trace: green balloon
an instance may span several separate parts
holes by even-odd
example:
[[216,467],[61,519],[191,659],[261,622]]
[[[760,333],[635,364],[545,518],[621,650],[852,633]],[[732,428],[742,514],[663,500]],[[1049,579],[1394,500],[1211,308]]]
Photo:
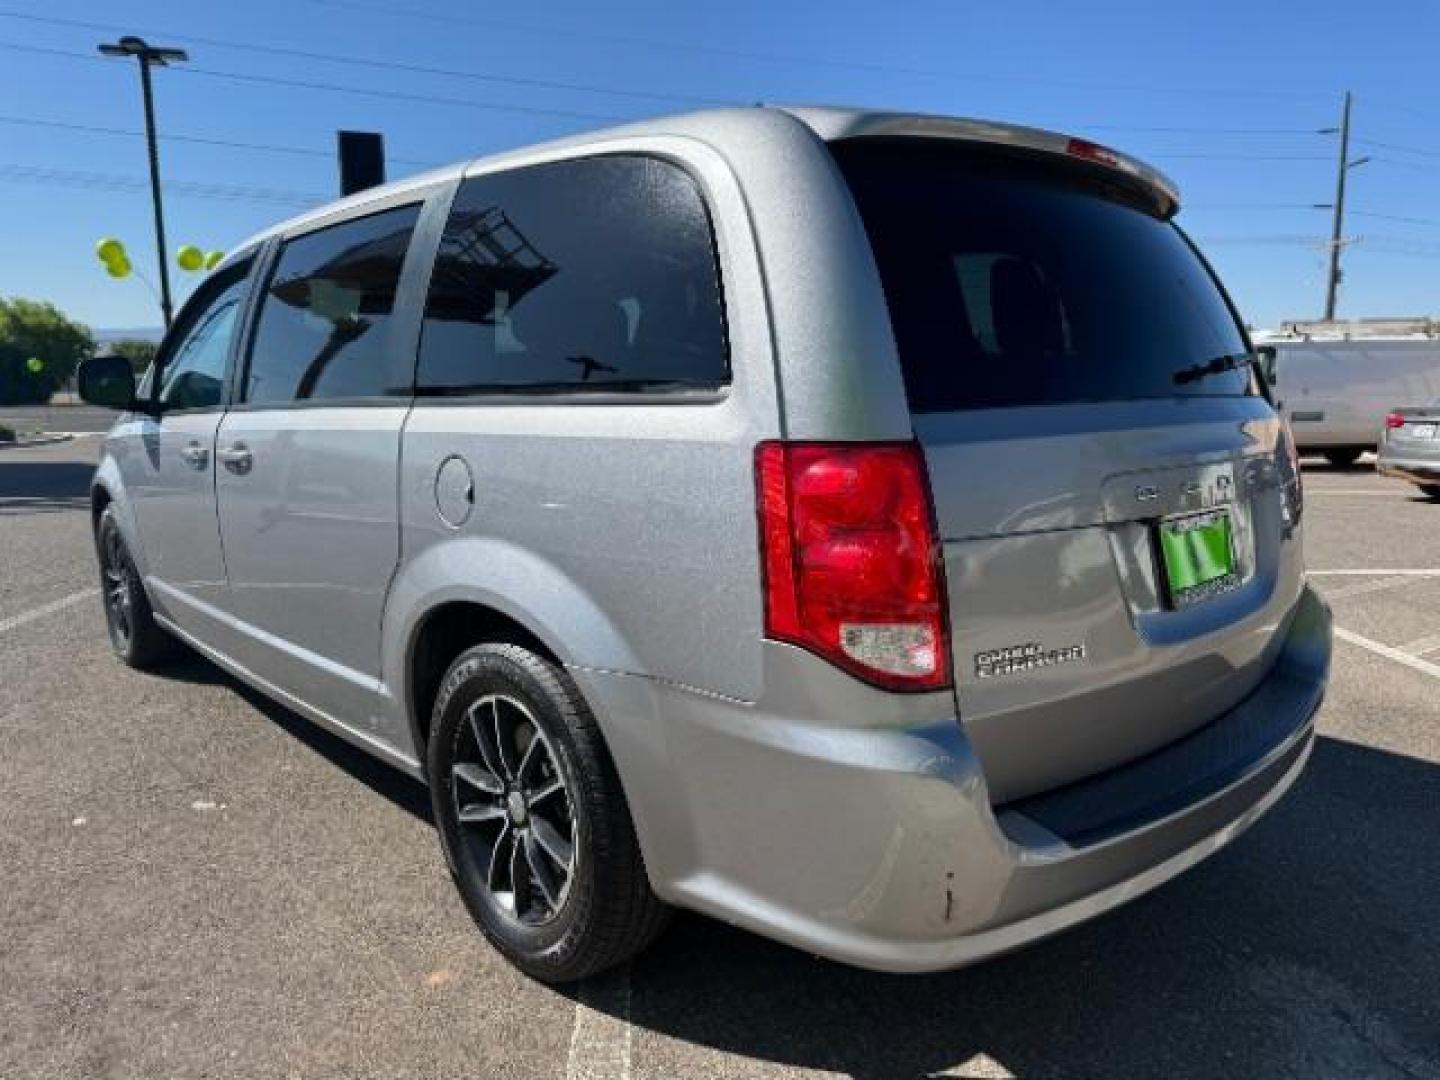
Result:
[[205,254],[204,263],[205,269],[212,270],[224,259],[224,252],[217,250],[212,250]]
[[95,249],[97,257],[103,262],[108,263],[117,258],[124,259],[126,255],[124,246],[119,240],[112,237],[101,238]]
[[45,368],[44,362],[38,357],[30,357],[26,363],[27,370],[32,374],[39,374],[43,372]]
[[113,278],[122,279],[130,275],[132,271],[132,266],[126,257],[122,256],[120,258],[107,261],[105,265],[106,272]]
[[194,272],[203,268],[205,256],[199,248],[194,245],[187,244],[180,247],[176,254],[177,262],[182,269],[188,272]]

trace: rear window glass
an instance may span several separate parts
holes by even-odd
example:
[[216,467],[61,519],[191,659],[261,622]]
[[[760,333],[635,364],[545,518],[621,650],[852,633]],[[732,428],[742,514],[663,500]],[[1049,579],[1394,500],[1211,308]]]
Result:
[[912,411],[931,412],[978,408],[1256,392],[1248,367],[1177,381],[1176,372],[1246,349],[1237,322],[1207,269],[1174,225],[1157,218],[1121,189],[1052,162],[950,147],[896,143],[841,143],[832,148],[854,194],[880,270]]

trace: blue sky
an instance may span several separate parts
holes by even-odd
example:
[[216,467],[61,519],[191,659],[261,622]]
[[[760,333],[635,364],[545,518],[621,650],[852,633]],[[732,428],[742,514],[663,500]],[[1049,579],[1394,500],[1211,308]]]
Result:
[[[91,252],[99,236],[120,236],[140,268],[155,277],[144,147],[140,137],[76,130],[75,125],[138,133],[142,123],[134,62],[94,60],[96,42],[130,32],[190,49],[192,64],[156,74],[161,134],[287,148],[282,152],[175,139],[161,143],[170,241],[223,249],[269,223],[335,194],[334,132],[338,127],[384,131],[393,175],[627,119],[682,110],[704,101],[854,103],[1004,119],[1080,133],[1137,154],[1166,170],[1183,189],[1182,221],[1216,263],[1248,320],[1258,325],[1319,313],[1326,233],[1334,180],[1334,138],[1315,131],[1337,123],[1341,91],[1355,92],[1354,151],[1376,159],[1352,172],[1349,233],[1363,239],[1347,252],[1341,315],[1440,314],[1440,5],[1428,0],[1145,3],[1061,0],[880,4],[852,0],[563,3],[493,6],[445,0],[262,0],[223,6],[148,0],[114,4],[0,0],[0,237],[0,294],[47,298],[95,327],[158,325],[157,305],[140,282],[109,280]],[[336,62],[318,54],[386,61],[406,69]]]

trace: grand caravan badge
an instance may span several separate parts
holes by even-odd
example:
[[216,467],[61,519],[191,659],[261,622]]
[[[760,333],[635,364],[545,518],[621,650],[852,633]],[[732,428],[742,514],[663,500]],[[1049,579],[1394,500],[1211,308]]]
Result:
[[1079,644],[1046,650],[1040,642],[1029,642],[975,653],[975,673],[978,680],[1022,673],[1067,663],[1084,660],[1086,653],[1084,644]]

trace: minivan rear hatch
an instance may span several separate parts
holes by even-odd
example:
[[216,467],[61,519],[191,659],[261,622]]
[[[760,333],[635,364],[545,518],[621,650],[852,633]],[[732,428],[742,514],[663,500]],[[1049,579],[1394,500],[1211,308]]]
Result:
[[957,703],[997,804],[1053,788],[1142,756],[1202,726],[1249,694],[1268,669],[1301,586],[1298,488],[1290,446],[1252,367],[1242,326],[1206,263],[1165,215],[1169,208],[1127,177],[1093,160],[933,138],[860,138],[831,144],[869,235],[886,297],[915,431],[926,458],[946,567]]

